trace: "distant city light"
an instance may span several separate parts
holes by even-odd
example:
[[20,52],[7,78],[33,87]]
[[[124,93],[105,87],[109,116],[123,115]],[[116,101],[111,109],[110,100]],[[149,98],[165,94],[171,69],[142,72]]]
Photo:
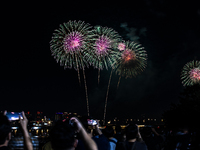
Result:
[[32,127],[32,129],[40,129],[42,127]]
[[64,114],[62,112],[58,112],[55,114]]

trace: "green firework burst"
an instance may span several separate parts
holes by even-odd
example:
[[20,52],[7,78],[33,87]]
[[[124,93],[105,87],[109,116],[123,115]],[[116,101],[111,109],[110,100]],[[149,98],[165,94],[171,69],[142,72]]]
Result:
[[53,55],[57,62],[60,62],[60,65],[65,67],[63,68],[73,68],[77,70],[79,68],[83,68],[83,70],[85,66],[88,66],[88,63],[84,56],[86,55],[91,48],[91,44],[93,40],[94,36],[93,32],[91,31],[92,27],[88,24],[87,24],[82,21],[69,21],[69,22],[61,24],[58,30],[57,28],[53,34],[52,39],[50,42],[50,49]]
[[139,44],[135,42],[125,41],[127,42],[121,43],[123,42],[118,43],[119,45],[117,46],[119,51],[120,51],[120,55],[117,59],[116,64],[115,62],[113,68],[115,68],[117,74],[126,78],[130,77],[130,78],[134,76],[134,77],[142,72],[143,72],[146,67],[147,63],[147,56],[146,52],[143,47]]
[[184,65],[184,66],[181,73],[181,78],[183,86],[191,86],[195,84],[200,84],[200,61],[196,61],[195,60],[191,61]]

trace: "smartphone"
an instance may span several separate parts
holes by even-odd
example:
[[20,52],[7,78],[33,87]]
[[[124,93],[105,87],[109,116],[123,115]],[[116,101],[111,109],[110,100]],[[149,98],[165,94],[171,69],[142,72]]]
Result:
[[97,125],[97,121],[92,119],[88,119],[87,122],[88,120],[88,125]]
[[22,112],[7,112],[6,115],[8,118],[8,120],[19,120],[19,115],[21,118],[22,119],[23,119],[22,114]]

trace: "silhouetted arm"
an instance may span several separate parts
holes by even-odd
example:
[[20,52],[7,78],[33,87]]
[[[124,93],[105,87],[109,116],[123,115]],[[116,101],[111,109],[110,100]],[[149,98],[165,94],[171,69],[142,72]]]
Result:
[[94,142],[92,138],[88,135],[86,131],[83,127],[81,123],[76,117],[72,117],[71,120],[73,121],[77,132],[80,136],[84,144],[86,150],[98,150],[96,143]]
[[27,129],[28,120],[25,115],[23,110],[22,113],[23,119],[21,119],[20,115],[19,118],[22,129],[24,138],[24,143],[25,149],[29,150],[33,150],[33,147],[32,142]]

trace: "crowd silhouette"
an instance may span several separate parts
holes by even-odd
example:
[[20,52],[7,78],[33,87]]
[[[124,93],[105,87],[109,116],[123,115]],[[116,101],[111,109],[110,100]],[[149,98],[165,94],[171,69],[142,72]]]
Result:
[[[20,126],[22,130],[23,140],[23,146],[21,149],[26,149],[30,150],[34,149],[53,150],[114,150],[198,150],[200,147],[200,134],[199,130],[194,131],[189,126],[184,126],[174,129],[170,129],[166,127],[162,129],[152,125],[147,125],[139,128],[137,124],[127,124],[123,130],[119,124],[115,125],[106,125],[103,129],[97,120],[91,117],[86,116],[78,117],[70,117],[69,119],[65,119],[61,118],[55,122],[49,134],[48,140],[44,142],[37,146],[35,146],[30,134],[28,132],[27,127],[28,121],[23,111],[22,113],[23,117],[22,120],[19,116]],[[11,131],[11,126],[9,121],[4,112],[0,114],[0,150],[11,149],[20,149],[14,147],[11,148],[9,145],[12,140]]]

